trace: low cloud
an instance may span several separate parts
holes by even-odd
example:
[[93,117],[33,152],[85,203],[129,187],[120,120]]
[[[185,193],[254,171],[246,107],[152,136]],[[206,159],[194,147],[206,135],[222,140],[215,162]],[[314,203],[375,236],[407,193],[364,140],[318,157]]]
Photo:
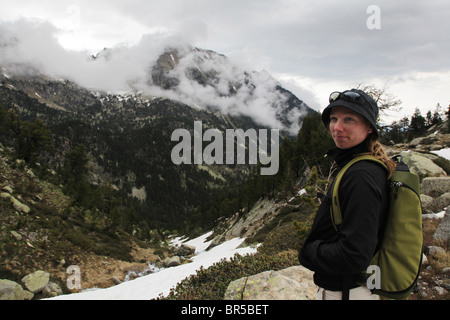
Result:
[[29,73],[31,69],[41,72],[54,77],[68,78],[88,88],[113,92],[125,91],[130,89],[130,82],[141,81],[146,75],[148,65],[153,62],[166,44],[156,37],[150,40],[144,37],[139,45],[129,48],[125,46],[112,48],[101,53],[98,59],[94,60],[88,51],[69,51],[62,47],[55,36],[59,30],[49,23],[36,21],[21,20],[16,22],[0,24],[0,64],[7,68],[9,72],[18,73]]
[[[258,72],[247,70],[240,60],[233,57],[229,59],[214,52],[191,50],[185,33],[166,35],[157,33],[144,35],[139,43],[133,46],[121,46],[103,50],[94,57],[87,52],[71,51],[64,49],[57,40],[58,29],[49,23],[36,21],[21,20],[19,21],[0,24],[0,64],[10,73],[28,73],[33,70],[58,78],[70,79],[89,89],[118,93],[135,89],[147,94],[167,97],[200,108],[213,107],[227,114],[249,116],[257,122],[272,128],[287,129],[294,133],[299,129],[298,122],[302,114],[297,110],[292,111],[286,116],[294,124],[289,128],[285,128],[277,118],[285,109],[287,97],[276,89],[278,82],[265,71]],[[168,72],[167,76],[178,79],[178,85],[164,90],[152,83],[151,74],[151,66],[155,65],[158,59],[169,47],[182,51],[177,66]],[[207,31],[204,25],[190,22],[185,28],[196,29],[193,34],[204,35]],[[200,77],[204,75],[208,83],[193,82],[192,71]]]
[[[170,71],[168,75],[179,80],[179,84],[175,87],[163,92],[171,98],[202,108],[213,107],[226,114],[237,115],[241,114],[250,117],[258,123],[274,128],[284,128],[283,124],[277,119],[277,115],[281,114],[286,105],[287,97],[276,89],[278,82],[265,71],[257,72],[242,69],[228,59],[215,53],[200,51],[191,51],[182,58],[176,68]],[[192,79],[193,71],[199,77],[203,77],[209,83],[201,83]],[[292,113],[291,121],[297,124],[300,114]],[[298,130],[298,126],[294,126],[289,130]]]

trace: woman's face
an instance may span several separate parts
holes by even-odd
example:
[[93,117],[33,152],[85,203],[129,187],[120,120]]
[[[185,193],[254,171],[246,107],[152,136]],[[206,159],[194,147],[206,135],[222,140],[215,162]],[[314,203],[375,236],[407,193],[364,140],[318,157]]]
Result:
[[353,111],[347,108],[338,106],[333,108],[330,114],[330,119],[329,128],[336,146],[341,149],[347,149],[357,145],[364,141],[373,130],[373,129],[369,123],[364,117]]

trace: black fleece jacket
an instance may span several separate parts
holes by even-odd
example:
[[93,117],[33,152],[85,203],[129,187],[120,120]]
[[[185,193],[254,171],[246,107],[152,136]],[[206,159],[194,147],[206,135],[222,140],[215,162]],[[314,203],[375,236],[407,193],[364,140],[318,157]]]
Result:
[[[374,254],[379,246],[379,242],[385,221],[389,199],[387,173],[385,169],[377,163],[369,161],[359,161],[350,167],[341,181],[339,189],[339,197],[341,205],[342,219],[339,235],[335,230],[332,224],[330,210],[331,186],[328,191],[318,210],[310,232],[299,254],[299,259],[301,264],[314,272],[314,281],[318,286],[328,290],[341,291],[345,288],[355,288],[362,272],[366,271]],[[365,141],[359,145],[349,149],[334,149],[332,155],[340,169],[355,156],[361,153],[368,152]],[[346,282],[344,287],[344,278]]]

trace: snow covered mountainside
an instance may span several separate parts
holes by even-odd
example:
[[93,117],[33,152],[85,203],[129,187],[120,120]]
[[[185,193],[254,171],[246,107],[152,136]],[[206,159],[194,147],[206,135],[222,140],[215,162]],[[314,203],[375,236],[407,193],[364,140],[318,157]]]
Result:
[[[238,248],[245,239],[235,238],[225,242],[207,251],[206,250],[212,241],[205,241],[211,234],[210,232],[197,238],[182,242],[196,247],[196,252],[191,263],[185,264],[175,267],[164,269],[146,276],[141,277],[106,289],[89,289],[76,294],[63,295],[50,299],[53,300],[146,300],[158,298],[160,295],[164,296],[168,294],[171,288],[175,287],[176,284],[187,277],[195,274],[200,267],[207,268],[222,259],[226,259],[232,257],[236,253],[241,255],[255,253],[257,248],[252,247]],[[183,241],[179,238],[174,240],[174,245]]]

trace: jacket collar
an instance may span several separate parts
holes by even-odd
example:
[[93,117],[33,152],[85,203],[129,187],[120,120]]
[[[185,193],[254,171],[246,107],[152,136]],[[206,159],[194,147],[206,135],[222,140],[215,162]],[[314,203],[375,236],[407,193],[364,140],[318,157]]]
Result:
[[345,149],[335,148],[328,151],[327,154],[328,156],[332,156],[336,162],[337,165],[342,168],[343,167],[352,159],[357,155],[364,153],[368,153],[369,151],[368,147],[367,146],[367,141],[365,140],[360,144],[351,148],[347,149]]

